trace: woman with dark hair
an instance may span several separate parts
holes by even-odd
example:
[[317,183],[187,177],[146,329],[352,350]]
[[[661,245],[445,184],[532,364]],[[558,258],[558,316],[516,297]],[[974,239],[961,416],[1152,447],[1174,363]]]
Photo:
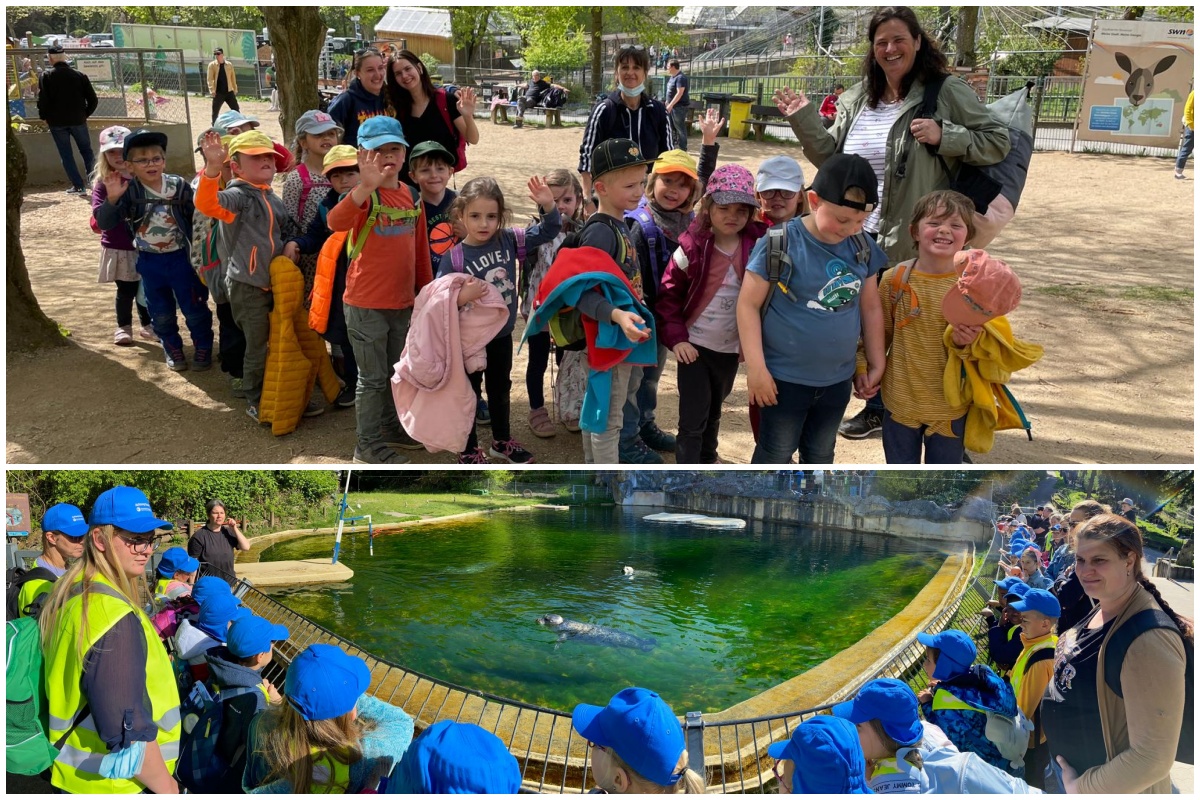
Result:
[[[466,145],[479,143],[479,132],[474,119],[476,92],[470,87],[451,89],[434,87],[427,68],[417,55],[408,50],[400,50],[390,59],[386,76],[388,100],[395,116],[402,124],[410,151],[423,141],[435,141],[456,157],[455,173],[461,172],[467,165],[465,154]],[[406,161],[399,173],[401,180],[412,184]]]
[[222,501],[215,499],[206,502],[207,524],[193,533],[187,545],[188,555],[198,559],[203,564],[220,570],[220,577],[233,581],[235,574],[234,563],[235,551],[249,551],[251,546],[235,519],[227,517],[225,507]]
[[1076,532],[1092,517],[1110,513],[1109,509],[1094,500],[1086,499],[1078,503],[1071,509],[1063,523],[1067,531],[1067,540],[1062,549],[1067,550],[1065,557],[1069,560],[1056,579],[1050,590],[1060,600],[1061,612],[1056,631],[1060,636],[1093,611],[1094,602],[1085,592],[1075,572],[1075,542]]
[[[1184,711],[1186,657],[1185,644],[1193,641],[1194,629],[1163,600],[1153,583],[1142,574],[1143,544],[1139,528],[1118,515],[1107,513],[1090,518],[1076,533],[1076,573],[1087,595],[1097,604],[1093,612],[1059,637],[1052,680],[1040,710],[1050,748],[1054,771],[1066,793],[1171,793],[1170,773],[1178,745]],[[1119,676],[1106,672],[1116,666],[1108,654],[1123,651]]]
[[354,53],[351,69],[352,78],[347,89],[338,95],[329,106],[328,113],[344,130],[342,143],[356,146],[359,126],[368,118],[381,115],[394,116],[388,109],[387,99],[383,92],[387,65],[380,51],[373,47],[367,47]]

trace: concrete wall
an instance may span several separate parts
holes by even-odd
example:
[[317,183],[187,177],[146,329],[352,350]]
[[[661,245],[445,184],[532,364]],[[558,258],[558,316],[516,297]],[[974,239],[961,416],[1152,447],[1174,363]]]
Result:
[[[184,177],[189,180],[195,175],[195,146],[190,127],[184,123],[157,122],[148,126],[140,126],[136,120],[99,120],[94,117],[89,120],[89,130],[94,154],[99,158],[98,136],[101,130],[112,125],[123,125],[133,130],[143,127],[164,133],[168,136],[167,171]],[[66,175],[50,132],[44,131],[17,133],[17,137],[25,151],[28,163],[27,186],[44,186],[67,182]],[[72,142],[72,148],[79,173],[84,175],[84,166],[76,146]]]

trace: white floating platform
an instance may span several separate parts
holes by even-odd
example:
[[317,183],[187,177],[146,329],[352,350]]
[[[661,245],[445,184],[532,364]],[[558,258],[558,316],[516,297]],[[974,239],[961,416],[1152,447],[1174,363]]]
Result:
[[677,523],[690,522],[701,519],[705,519],[706,515],[696,514],[666,513],[659,513],[648,515],[643,517],[644,521]]
[[705,527],[728,529],[742,529],[746,527],[746,521],[741,519],[712,517],[700,514],[660,513],[642,517],[647,521],[669,523],[693,524]]

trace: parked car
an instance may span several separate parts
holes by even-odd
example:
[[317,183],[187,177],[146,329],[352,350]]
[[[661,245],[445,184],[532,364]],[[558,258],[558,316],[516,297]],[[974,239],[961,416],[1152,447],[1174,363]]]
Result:
[[96,33],[90,34],[85,38],[88,47],[114,47],[115,45],[113,34],[107,33]]

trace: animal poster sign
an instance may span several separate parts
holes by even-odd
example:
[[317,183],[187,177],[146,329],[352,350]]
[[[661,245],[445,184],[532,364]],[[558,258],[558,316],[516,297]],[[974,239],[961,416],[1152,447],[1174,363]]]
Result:
[[1158,22],[1111,20],[1097,20],[1094,25],[1091,49],[1087,62],[1077,139],[1170,148],[1177,146],[1181,132],[1183,107],[1191,88],[1194,60],[1193,27],[1191,22]]
[[28,495],[21,493],[6,493],[6,535],[10,537],[17,536],[28,536],[32,530]]

